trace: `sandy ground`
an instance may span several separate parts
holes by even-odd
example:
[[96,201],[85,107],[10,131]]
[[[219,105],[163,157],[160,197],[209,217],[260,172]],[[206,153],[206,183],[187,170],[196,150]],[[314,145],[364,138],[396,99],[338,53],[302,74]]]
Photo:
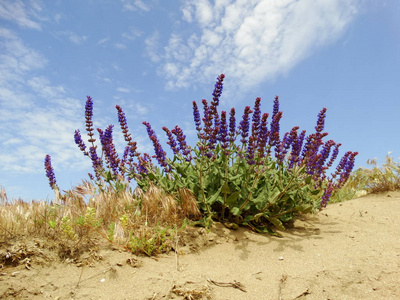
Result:
[[257,234],[242,228],[236,231],[231,231],[216,223],[210,234],[198,229],[193,229],[190,234],[192,241],[175,252],[155,258],[137,257],[129,253],[106,247],[96,252],[82,253],[80,261],[60,258],[60,249],[50,243],[31,238],[0,245],[0,254],[25,252],[17,266],[0,266],[0,299],[203,299],[400,299],[400,192],[392,192],[384,194],[367,196],[342,203],[331,204],[320,213],[295,222],[294,227],[283,232],[283,238]]

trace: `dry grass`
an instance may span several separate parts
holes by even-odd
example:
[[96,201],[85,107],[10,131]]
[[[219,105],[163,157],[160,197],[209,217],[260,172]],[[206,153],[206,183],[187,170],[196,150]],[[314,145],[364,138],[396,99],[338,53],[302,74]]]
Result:
[[87,181],[83,181],[81,185],[61,194],[56,190],[54,202],[36,201],[29,203],[19,200],[9,200],[4,189],[0,189],[0,240],[4,241],[24,235],[38,235],[78,245],[88,241],[92,242],[102,240],[124,248],[133,252],[151,255],[161,252],[167,251],[171,248],[177,232],[185,225],[186,218],[199,218],[201,214],[195,198],[189,190],[180,190],[178,195],[168,195],[156,186],[151,186],[145,193],[137,187],[134,191],[126,185],[124,189],[117,190],[112,186],[103,184],[100,188]]
[[372,168],[360,168],[353,172],[346,184],[331,197],[331,202],[336,202],[343,201],[362,196],[371,193],[377,193],[390,191],[394,191],[400,189],[400,162],[396,162],[393,157],[391,157],[389,152],[385,159],[385,163],[379,166],[376,159],[368,159],[367,164]]

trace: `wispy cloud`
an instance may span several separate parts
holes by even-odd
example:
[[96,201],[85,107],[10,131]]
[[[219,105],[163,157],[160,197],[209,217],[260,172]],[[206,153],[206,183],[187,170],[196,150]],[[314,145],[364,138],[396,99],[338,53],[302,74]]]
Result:
[[124,9],[130,11],[135,11],[140,10],[145,11],[149,11],[150,9],[149,5],[148,5],[141,0],[122,0],[123,6]]
[[82,122],[77,116],[81,115],[82,106],[79,101],[66,96],[65,88],[60,85],[53,85],[49,79],[43,76],[32,76],[46,66],[47,60],[38,52],[25,45],[12,31],[2,28],[0,32],[1,41],[0,46],[1,51],[0,60],[0,111],[2,139],[0,143],[0,169],[2,173],[9,172],[35,172],[42,169],[43,157],[47,151],[54,153],[61,166],[66,167],[74,161],[79,160],[73,142],[73,131]]
[[84,35],[79,35],[71,31],[62,31],[57,33],[61,36],[66,36],[70,42],[71,42],[77,45],[81,44],[87,40],[88,38],[88,36]]
[[168,44],[164,49],[164,53],[156,52],[157,35],[146,40],[147,52],[154,62],[161,61],[162,65],[159,71],[167,78],[167,89],[187,87],[194,77],[198,81],[207,81],[220,73],[224,72],[243,89],[247,89],[269,79],[286,74],[301,61],[312,54],[319,48],[334,42],[340,38],[357,13],[358,0],[304,0],[300,1],[292,0],[273,1],[267,0],[225,1],[191,0],[185,2],[182,7],[182,19],[198,29],[195,33],[184,30],[175,32],[170,36]]
[[114,46],[116,49],[122,50],[127,49],[127,46],[125,44],[121,43],[115,43]]
[[145,39],[145,52],[146,54],[152,61],[157,63],[158,62],[161,60],[161,54],[159,54],[159,49],[160,45],[159,40],[159,32],[157,31],[155,31],[152,35]]
[[143,31],[140,30],[132,27],[131,27],[128,29],[130,30],[123,33],[122,32],[122,37],[129,40],[133,40],[143,35]]
[[117,92],[126,93],[130,93],[130,89],[121,87],[118,87],[117,90]]
[[40,5],[36,2],[32,1],[10,0],[4,0],[0,2],[0,18],[17,23],[19,26],[28,28],[33,29],[40,30],[42,29],[40,24],[32,19],[36,16],[37,12],[41,10]]

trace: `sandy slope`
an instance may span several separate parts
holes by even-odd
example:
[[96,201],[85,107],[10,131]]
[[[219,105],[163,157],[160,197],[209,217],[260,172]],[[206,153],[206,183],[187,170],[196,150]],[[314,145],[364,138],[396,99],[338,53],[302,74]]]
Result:
[[[231,231],[217,224],[209,234],[197,229],[192,232],[192,242],[185,248],[180,248],[178,252],[156,258],[135,257],[128,253],[105,247],[97,253],[82,254],[92,266],[79,267],[76,263],[55,259],[50,250],[35,239],[14,242],[12,250],[24,249],[33,253],[16,267],[3,267],[0,271],[0,298],[53,299],[400,299],[400,192],[392,192],[388,194],[372,195],[342,203],[332,204],[317,215],[295,222],[294,227],[284,232],[284,238],[256,234],[247,230]],[[3,254],[10,246],[2,245],[0,250]],[[196,253],[189,253],[188,248],[201,249]],[[209,246],[201,248],[204,243]]]

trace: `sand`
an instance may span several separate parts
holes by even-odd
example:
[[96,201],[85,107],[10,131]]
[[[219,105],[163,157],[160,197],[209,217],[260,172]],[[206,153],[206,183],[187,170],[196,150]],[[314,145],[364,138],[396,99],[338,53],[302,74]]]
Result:
[[318,214],[296,220],[294,227],[282,232],[283,238],[255,233],[243,228],[234,232],[216,223],[210,233],[198,228],[191,229],[185,238],[187,246],[178,248],[176,252],[160,255],[156,258],[142,257],[105,245],[96,251],[82,253],[78,259],[68,259],[56,245],[51,245],[51,241],[42,241],[32,237],[0,245],[0,257],[22,253],[15,265],[0,265],[0,299],[7,299],[296,299],[400,299],[400,192],[391,192],[383,194],[366,196],[341,203],[332,204]]

